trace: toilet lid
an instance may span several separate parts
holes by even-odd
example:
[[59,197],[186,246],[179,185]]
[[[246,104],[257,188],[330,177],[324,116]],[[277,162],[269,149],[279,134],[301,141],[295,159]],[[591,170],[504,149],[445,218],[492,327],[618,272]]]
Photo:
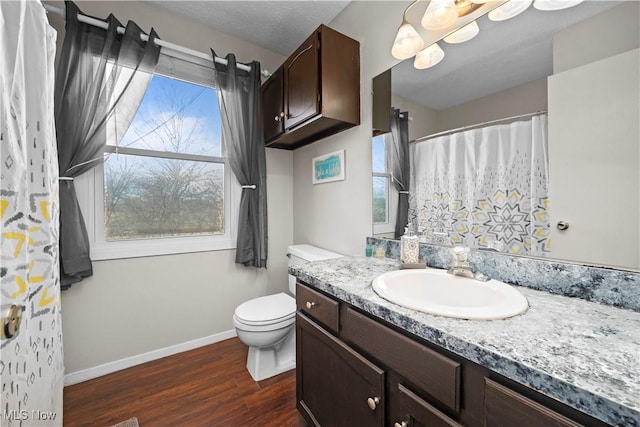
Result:
[[287,318],[291,318],[295,315],[296,307],[295,299],[284,293],[277,294],[260,297],[247,301],[239,305],[235,311],[235,316],[244,323],[253,324],[263,324],[281,321]]

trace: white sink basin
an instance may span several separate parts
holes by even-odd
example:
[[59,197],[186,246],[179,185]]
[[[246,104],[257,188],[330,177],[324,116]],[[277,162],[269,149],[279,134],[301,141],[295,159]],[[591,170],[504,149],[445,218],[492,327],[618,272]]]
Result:
[[408,269],[385,273],[376,278],[372,284],[375,291],[383,298],[398,305],[431,314],[462,319],[483,320],[503,319],[521,314],[528,309],[528,300],[517,290],[508,284],[495,280],[484,282],[464,277],[448,274],[445,270],[433,269]]

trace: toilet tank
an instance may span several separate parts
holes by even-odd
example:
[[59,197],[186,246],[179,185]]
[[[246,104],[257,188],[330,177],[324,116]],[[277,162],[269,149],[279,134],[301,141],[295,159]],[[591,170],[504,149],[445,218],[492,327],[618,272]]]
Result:
[[[287,252],[287,256],[289,259],[288,265],[291,266],[313,261],[323,260],[341,257],[342,255],[314,246],[306,244],[302,244],[298,245],[293,245],[288,247]],[[291,293],[295,295],[295,289],[296,277],[289,274],[289,289]]]

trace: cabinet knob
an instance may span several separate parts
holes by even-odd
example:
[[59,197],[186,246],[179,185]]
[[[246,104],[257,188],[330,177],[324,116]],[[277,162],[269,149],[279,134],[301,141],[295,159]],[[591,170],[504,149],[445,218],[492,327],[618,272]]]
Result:
[[568,229],[569,227],[569,223],[565,221],[558,221],[558,222],[556,226],[558,230],[564,231]]
[[372,397],[374,398],[369,397],[367,400],[367,403],[369,407],[371,410],[375,410],[380,401],[379,397]]
[[406,421],[402,421],[401,423],[396,422],[394,425],[394,427],[408,427],[408,423]]
[[311,309],[315,306],[316,306],[316,302],[313,302],[307,301],[305,305],[306,305],[306,308],[310,310]]
[[280,116],[278,115],[277,114],[274,118],[275,121],[278,122],[280,121]]

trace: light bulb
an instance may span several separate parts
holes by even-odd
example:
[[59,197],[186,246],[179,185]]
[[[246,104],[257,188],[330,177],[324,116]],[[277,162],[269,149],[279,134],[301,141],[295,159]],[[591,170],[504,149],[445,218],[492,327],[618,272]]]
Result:
[[413,56],[424,47],[424,42],[413,26],[405,20],[401,26],[400,26],[391,51],[393,57],[402,60],[407,59]]
[[534,7],[539,10],[544,11],[551,11],[565,9],[577,5],[585,0],[534,0]]
[[479,29],[478,25],[476,21],[472,21],[472,22],[457,30],[453,33],[444,38],[444,41],[451,44],[462,43],[472,39],[479,33]]
[[436,42],[421,51],[416,55],[414,62],[414,67],[418,69],[426,69],[434,66],[444,59],[445,53]]
[[511,0],[488,13],[489,20],[496,21],[503,21],[511,18],[525,11],[531,4],[533,0]]
[[458,19],[458,12],[454,0],[431,0],[421,21],[421,25],[426,29],[432,31],[440,31],[452,27]]

